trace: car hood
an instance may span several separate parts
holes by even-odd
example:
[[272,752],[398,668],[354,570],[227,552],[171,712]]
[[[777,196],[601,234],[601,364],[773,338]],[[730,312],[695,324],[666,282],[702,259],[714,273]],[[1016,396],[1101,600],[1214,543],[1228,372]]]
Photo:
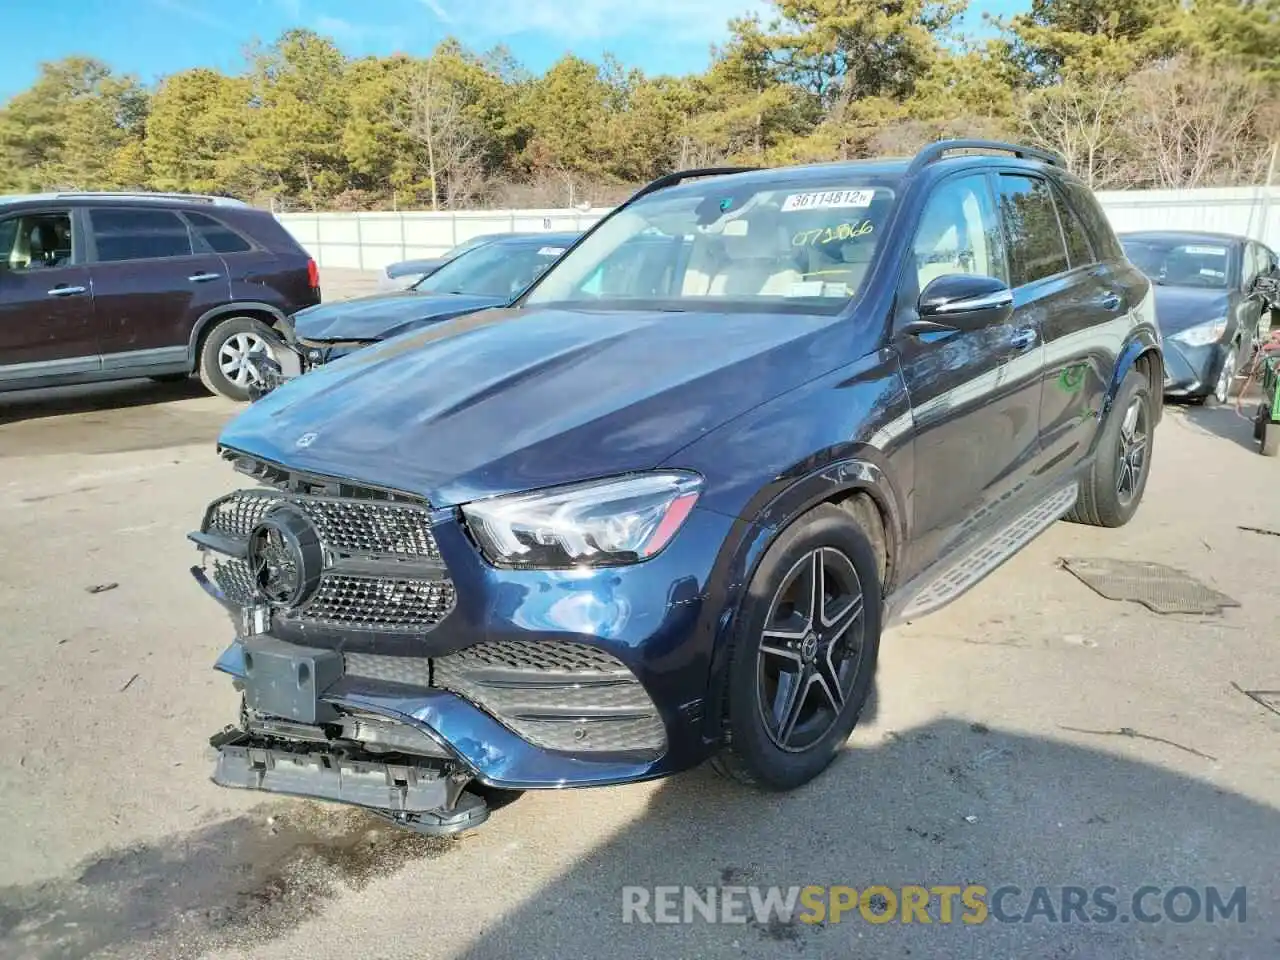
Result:
[[383,486],[422,496],[438,507],[493,495],[652,468],[715,427],[835,366],[840,355],[821,333],[834,329],[831,318],[655,312],[592,313],[545,308],[486,311],[410,333],[354,353],[285,384],[244,411],[224,428],[220,445],[306,472]]
[[1230,308],[1230,292],[1226,290],[1212,290],[1170,285],[1154,285],[1157,318],[1162,334],[1167,337],[1202,323],[1206,323],[1226,315]]
[[389,338],[424,323],[439,321],[477,310],[502,305],[500,298],[466,295],[432,294],[404,291],[322,304],[307,308],[293,315],[294,333],[300,339],[312,341],[369,341]]

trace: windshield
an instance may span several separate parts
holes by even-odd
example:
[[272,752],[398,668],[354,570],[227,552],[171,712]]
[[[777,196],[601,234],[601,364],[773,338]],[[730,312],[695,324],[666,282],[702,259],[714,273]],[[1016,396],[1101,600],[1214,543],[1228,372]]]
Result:
[[447,251],[442,255],[441,259],[448,260],[455,258],[463,253],[485,244],[493,242],[500,235],[486,234],[473,237],[459,243]]
[[485,244],[454,259],[426,278],[414,288],[421,292],[440,294],[461,294],[509,299],[522,292],[563,253],[566,246],[552,242],[514,243],[493,242]]
[[749,309],[812,313],[837,313],[861,289],[894,199],[893,191],[880,183],[847,177],[835,182],[801,187],[734,183],[734,179],[704,181],[697,190],[661,191],[638,201],[604,222],[552,270],[524,301],[525,305],[565,304],[674,310]]
[[1164,285],[1186,286],[1221,289],[1227,287],[1230,262],[1230,251],[1228,245],[1203,242],[1126,238],[1121,241],[1129,260],[1155,282]]

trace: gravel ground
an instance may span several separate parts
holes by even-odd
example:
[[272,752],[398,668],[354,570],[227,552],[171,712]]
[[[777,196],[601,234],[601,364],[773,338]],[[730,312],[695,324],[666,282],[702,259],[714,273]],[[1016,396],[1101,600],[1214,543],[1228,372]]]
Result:
[[[237,408],[190,386],[127,385],[0,396],[0,673],[8,735],[0,743],[0,805],[8,823],[0,863],[0,958],[265,958],[808,957],[1267,958],[1280,954],[1280,753],[1280,717],[1235,689],[1280,691],[1275,587],[1280,537],[1238,530],[1241,525],[1280,531],[1280,465],[1253,452],[1249,425],[1230,410],[1174,409],[1156,435],[1154,471],[1140,515],[1121,532],[1058,525],[957,604],[886,636],[876,707],[828,774],[791,796],[767,796],[730,788],[702,769],[658,784],[527,796],[495,813],[484,830],[456,842],[420,838],[339,808],[220,790],[208,782],[207,736],[232,719],[236,697],[209,666],[230,638],[227,620],[189,578],[194,552],[184,540],[207,501],[237,484],[212,451],[215,435]],[[1033,886],[1116,886],[1122,914],[1138,886],[1248,887],[1246,922],[873,924],[852,913],[842,923],[623,925],[621,889],[627,885],[901,884],[1020,886],[1006,907],[1022,910]],[[1219,617],[1164,616],[1099,597],[1056,565],[1061,556],[1108,556],[1176,565],[1239,601]],[[351,278],[325,274],[329,298],[360,290]]]

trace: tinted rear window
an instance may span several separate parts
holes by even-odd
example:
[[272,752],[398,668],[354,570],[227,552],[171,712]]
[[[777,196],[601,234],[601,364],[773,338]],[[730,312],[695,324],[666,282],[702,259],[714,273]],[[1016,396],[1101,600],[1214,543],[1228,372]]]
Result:
[[1019,175],[1000,175],[999,180],[999,212],[1005,228],[1012,287],[1016,287],[1055,275],[1068,269],[1068,259],[1051,191],[1045,180]]
[[1095,260],[1086,229],[1070,204],[1066,202],[1061,194],[1055,189],[1054,193],[1060,220],[1065,238],[1072,268],[1087,265]]
[[1100,205],[1090,190],[1082,184],[1067,180],[1063,185],[1069,201],[1082,220],[1091,238],[1095,255],[1098,260],[1114,260],[1123,259],[1124,255],[1121,245]]
[[173,212],[164,210],[118,209],[95,209],[90,213],[97,260],[108,262],[188,256],[192,254],[191,240],[186,223]]
[[214,252],[221,254],[245,252],[252,249],[252,245],[236,231],[212,217],[202,214],[189,212],[184,215],[190,223],[198,241],[202,242]]

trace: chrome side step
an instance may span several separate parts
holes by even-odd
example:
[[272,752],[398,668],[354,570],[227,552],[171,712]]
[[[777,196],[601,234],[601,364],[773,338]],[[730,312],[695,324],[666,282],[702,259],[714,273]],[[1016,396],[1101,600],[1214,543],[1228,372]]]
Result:
[[1077,500],[1079,483],[1074,481],[1014,518],[988,538],[983,539],[958,558],[946,564],[939,574],[926,581],[920,590],[910,592],[905,598],[905,607],[899,611],[891,599],[886,627],[905,620],[922,617],[947,605],[978,583],[1069,511]]

